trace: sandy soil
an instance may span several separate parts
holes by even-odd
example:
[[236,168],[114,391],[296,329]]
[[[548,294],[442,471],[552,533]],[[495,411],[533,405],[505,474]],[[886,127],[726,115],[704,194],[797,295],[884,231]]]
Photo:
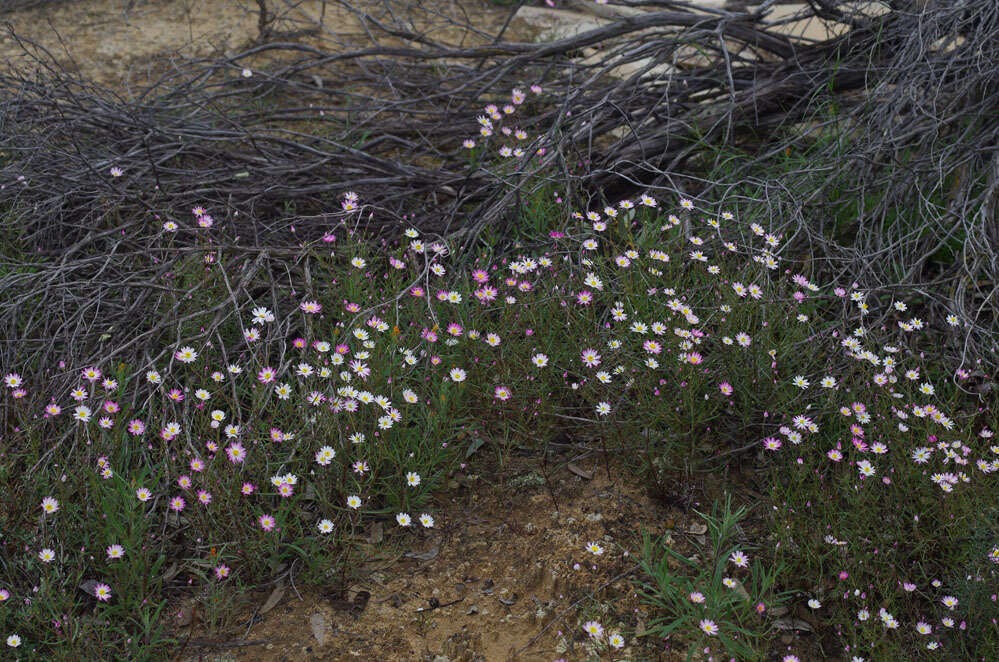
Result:
[[[541,476],[529,470],[527,464],[486,481],[460,478],[461,487],[437,498],[442,513],[434,530],[425,536],[387,530],[379,550],[397,549],[395,563],[369,563],[364,577],[343,596],[326,595],[320,590],[287,589],[281,602],[262,618],[253,614],[269,596],[265,590],[246,608],[236,636],[217,633],[214,640],[231,647],[224,650],[209,646],[187,652],[189,660],[268,662],[300,660],[425,660],[435,662],[473,662],[514,659],[528,661],[590,659],[581,623],[593,617],[609,628],[620,627],[632,633],[645,615],[628,578],[614,579],[635,566],[635,559],[624,550],[636,548],[641,526],[657,536],[671,530],[685,531],[691,518],[655,506],[646,495],[620,480],[609,481],[604,467],[591,460],[578,467],[594,476],[586,480],[564,469],[553,479],[558,510]],[[605,652],[599,659],[673,660],[672,652],[651,649],[644,640],[614,653]],[[597,557],[584,548],[589,541],[599,542],[606,551]],[[203,642],[208,634],[196,627],[191,638]]]
[[[102,82],[124,82],[142,75],[143,67],[152,63],[155,57],[174,53],[189,56],[224,55],[253,38],[256,32],[256,18],[241,8],[242,3],[234,0],[148,0],[137,2],[131,10],[123,0],[85,0],[17,12],[4,16],[18,35],[29,39],[68,69]],[[31,65],[30,60],[11,36],[5,33],[0,41],[0,59]]]
[[[255,0],[77,0],[0,14],[0,23],[10,23],[14,32],[32,52],[86,78],[117,87],[125,92],[168,68],[171,57],[223,57],[239,53],[259,37]],[[356,14],[329,0],[323,11],[320,0],[304,0],[289,8],[281,2],[268,2],[278,17],[271,29],[286,39],[317,45],[334,52],[371,43]],[[439,3],[423,3],[423,7],[402,18],[440,43],[465,46],[487,42],[488,32],[502,25],[510,9],[491,4],[486,0],[455,1],[444,0]],[[16,65],[34,67],[39,65],[7,30],[0,29],[0,68]],[[385,5],[375,0],[354,0],[350,5],[370,13],[373,18],[388,22]],[[447,17],[455,15],[482,28],[482,34],[457,27]]]

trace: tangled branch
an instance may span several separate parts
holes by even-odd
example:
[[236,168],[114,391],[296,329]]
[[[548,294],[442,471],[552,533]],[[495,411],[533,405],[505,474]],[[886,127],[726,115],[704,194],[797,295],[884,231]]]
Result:
[[[989,0],[955,3],[896,0],[883,12],[870,2],[813,0],[800,15],[771,21],[772,2],[753,12],[711,10],[680,2],[637,0],[607,5],[575,3],[599,14],[600,27],[555,41],[535,43],[508,40],[510,20],[490,34],[458,7],[448,14],[436,3],[387,0],[372,6],[338,5],[355,18],[362,38],[352,41],[321,24],[328,47],[293,41],[263,41],[223,59],[175,59],[172,69],[131,95],[72,76],[41,46],[11,32],[34,65],[0,74],[1,227],[13,248],[0,258],[0,353],[2,364],[48,368],[58,356],[82,365],[107,355],[106,337],[130,327],[138,339],[115,354],[137,354],[177,332],[177,320],[199,287],[177,288],[166,276],[210,251],[230,267],[255,265],[255,278],[273,278],[276,255],[294,263],[305,245],[327,234],[339,196],[354,189],[369,204],[368,231],[394,233],[403,222],[474,245],[483,229],[516,223],[525,199],[550,187],[578,205],[644,191],[705,196],[751,210],[785,236],[787,255],[810,254],[815,277],[852,278],[868,288],[921,287],[928,303],[971,321],[962,352],[969,355],[994,345],[999,235],[996,188],[999,179],[999,90],[994,73],[999,57],[999,9]],[[537,106],[523,127],[537,137],[513,170],[470,158],[460,143],[478,131],[475,116],[486,103],[502,103],[511,88],[535,83],[544,86],[548,102]],[[222,222],[210,248],[197,243],[196,234],[179,232],[168,252],[153,229],[203,204]],[[807,38],[787,29],[806,18],[830,26],[828,38]],[[204,313],[208,338],[227,317],[229,301]],[[809,165],[783,170],[774,166],[791,150],[808,154]],[[734,150],[747,155],[719,178],[720,157]]]

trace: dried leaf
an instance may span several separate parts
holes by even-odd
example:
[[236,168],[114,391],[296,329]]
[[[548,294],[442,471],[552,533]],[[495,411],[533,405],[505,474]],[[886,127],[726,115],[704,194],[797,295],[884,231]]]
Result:
[[340,611],[350,611],[353,607],[352,603],[348,600],[336,599],[330,598],[327,603],[334,609]]
[[283,581],[276,586],[261,607],[259,611],[260,614],[265,614],[275,607],[283,597],[286,588]]
[[594,474],[592,471],[587,471],[583,469],[571,462],[570,461],[567,465],[568,470],[572,473],[586,480],[592,479]]
[[162,578],[163,582],[168,582],[178,575],[180,570],[177,562],[173,562],[167,570],[163,573]]
[[361,589],[353,599],[351,611],[356,619],[362,611],[366,608],[371,596],[370,592]]
[[79,585],[79,589],[92,597],[96,597],[96,588],[99,583],[95,580],[88,580],[83,582]]
[[776,620],[774,624],[777,629],[784,630],[792,630],[808,632],[812,632],[813,628],[810,624],[803,620],[795,618],[781,618]]
[[485,444],[485,439],[478,437],[473,439],[468,448],[466,452],[466,459],[470,457]]
[[317,491],[314,485],[310,481],[306,486],[304,493],[302,496],[302,500],[316,500],[318,495]]
[[423,561],[429,561],[435,559],[439,553],[439,546],[434,546],[425,552],[419,553],[411,552],[407,552],[404,556],[408,558],[412,558]]
[[309,621],[313,634],[320,646],[324,645],[327,639],[328,625],[326,618],[322,615],[317,613],[311,615]]
[[703,535],[709,530],[706,524],[702,522],[695,522],[697,521],[691,523],[688,529],[688,534],[699,535]]
[[383,539],[384,535],[383,524],[379,521],[374,521],[370,526],[367,538],[368,542],[372,544],[379,544]]
[[643,619],[639,617],[636,624],[635,631],[635,636],[639,637],[643,636],[646,632],[646,626]]
[[176,624],[180,627],[184,627],[192,624],[195,619],[196,611],[196,601],[192,598],[187,598],[183,600],[180,608],[177,613],[176,618]]
[[741,581],[737,579],[735,581],[736,583],[733,589],[738,595],[748,602],[751,602],[751,598],[748,592],[745,588]]

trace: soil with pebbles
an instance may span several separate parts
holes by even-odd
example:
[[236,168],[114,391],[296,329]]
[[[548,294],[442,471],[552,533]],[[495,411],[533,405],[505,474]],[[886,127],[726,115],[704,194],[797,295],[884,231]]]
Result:
[[[487,477],[458,475],[435,500],[436,526],[431,530],[404,530],[385,524],[384,539],[366,550],[373,555],[345,594],[325,594],[321,588],[286,588],[279,604],[261,617],[254,615],[272,591],[262,591],[246,604],[234,633],[214,633],[218,646],[232,646],[223,652],[210,646],[186,653],[188,660],[270,661],[387,659],[438,662],[487,662],[512,659],[523,660],[588,659],[591,653],[581,624],[595,618],[609,629],[620,627],[628,636],[628,647],[600,659],[680,660],[660,644],[657,650],[631,636],[648,618],[627,572],[634,567],[641,528],[656,536],[684,528],[697,517],[660,508],[612,467],[610,481],[603,463],[592,458],[550,476],[552,492],[531,459]],[[201,643],[209,634],[197,622],[183,631]],[[605,551],[597,556],[586,549],[587,542],[598,542]],[[389,557],[395,561],[379,561],[374,556]]]

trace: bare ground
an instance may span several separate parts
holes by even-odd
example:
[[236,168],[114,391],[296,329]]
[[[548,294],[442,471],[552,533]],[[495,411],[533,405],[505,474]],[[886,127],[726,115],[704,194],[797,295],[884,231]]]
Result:
[[[9,23],[15,34],[30,41],[28,50],[48,52],[61,68],[127,93],[167,67],[172,58],[226,57],[236,54],[259,38],[258,14],[255,0],[79,0],[49,4],[3,14],[0,2],[0,24]],[[275,36],[317,45],[334,52],[361,45],[370,45],[371,26],[363,26],[356,12],[349,11],[338,3],[306,0],[288,7],[274,1],[268,2],[276,19],[270,28]],[[437,41],[458,46],[480,44],[504,22],[511,8],[498,7],[484,0],[461,2],[426,3],[426,8],[406,17],[414,27]],[[17,40],[0,26],[0,67],[16,64],[34,66]],[[383,20],[385,7],[375,0],[358,0],[349,4]],[[474,32],[448,21],[449,12],[484,28],[482,32]],[[391,39],[381,39],[382,44],[391,43]]]
[[[320,589],[286,589],[281,603],[262,617],[256,614],[272,592],[265,589],[244,608],[237,633],[215,633],[214,639],[200,627],[185,630],[201,649],[188,651],[187,659],[250,661],[391,659],[462,662],[508,660],[588,659],[588,651],[581,624],[592,617],[611,629],[619,626],[631,633],[645,617],[628,574],[636,560],[626,550],[636,548],[641,527],[658,536],[671,530],[686,531],[687,518],[653,505],[646,494],[625,482],[619,471],[612,467],[610,481],[603,465],[591,460],[578,467],[589,479],[563,469],[552,478],[553,493],[548,490],[541,475],[527,467],[538,465],[533,459],[487,479],[458,476],[459,488],[437,496],[441,513],[434,531],[425,534],[389,529],[373,554],[395,549],[388,560],[368,560],[363,570],[364,579],[351,586],[346,595],[326,594]],[[601,659],[674,659],[668,651],[629,641],[629,646]],[[606,551],[597,557],[585,549],[589,541],[599,542]]]

